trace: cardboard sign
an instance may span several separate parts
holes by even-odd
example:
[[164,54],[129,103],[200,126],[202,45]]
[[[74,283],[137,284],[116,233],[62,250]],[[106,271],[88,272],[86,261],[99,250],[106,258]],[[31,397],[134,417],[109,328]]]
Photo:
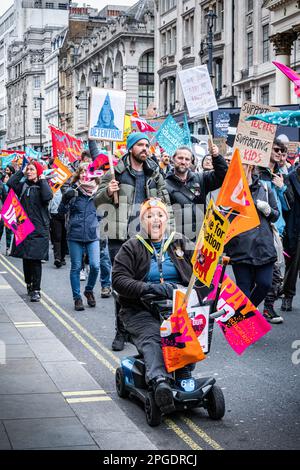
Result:
[[228,151],[227,143],[226,142],[226,138],[214,138],[214,140],[213,140],[215,145],[218,146],[219,150],[219,152],[222,156],[226,156]]
[[287,149],[288,157],[289,160],[294,160],[299,157],[300,153],[300,142],[289,142],[285,145],[287,145]]
[[35,228],[22,206],[14,191],[11,188],[2,207],[1,216],[5,224],[8,228],[12,230],[15,236],[15,242],[17,246],[26,239],[27,236],[35,230]]
[[65,182],[72,176],[72,172],[57,158],[56,158],[53,163],[53,167],[56,171],[55,170],[55,175],[50,179],[48,181],[53,193],[56,193]]
[[277,127],[275,125],[258,120],[246,122],[246,118],[249,116],[277,111],[277,109],[269,106],[256,104],[249,101],[247,101],[242,104],[239,123],[238,126],[234,145],[234,149],[239,149],[241,156],[242,163],[251,165],[268,167],[269,163],[274,139],[276,135]]
[[198,116],[205,116],[210,112],[218,109],[218,107],[208,70],[206,65],[203,65],[183,70],[178,73],[190,118]]
[[117,141],[123,141],[124,122],[125,112],[126,92],[118,90],[97,88],[93,87],[91,91],[89,126],[88,138],[94,140]]
[[[225,338],[234,351],[240,356],[248,346],[254,343],[271,330],[271,327],[258,310],[245,295],[227,275],[225,274],[217,306],[218,311],[224,309],[225,313],[220,317],[216,321],[220,327],[223,333]],[[208,300],[213,300],[216,294],[222,269],[222,266],[218,266],[213,282],[214,286],[213,290],[208,296]]]
[[195,250],[192,259],[194,273],[200,281],[208,287],[210,287],[220,256],[223,252],[224,244],[229,226],[229,222],[217,209],[212,199],[207,209],[201,230],[200,231]]

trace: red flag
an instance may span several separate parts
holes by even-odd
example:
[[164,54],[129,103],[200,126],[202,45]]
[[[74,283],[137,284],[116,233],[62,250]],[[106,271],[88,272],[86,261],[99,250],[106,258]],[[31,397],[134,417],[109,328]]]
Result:
[[74,137],[69,134],[62,131],[53,126],[48,126],[51,132],[52,138],[53,157],[58,158],[63,156],[68,158],[69,162],[71,163],[79,159],[82,151],[82,141]]
[[149,124],[147,122],[144,118],[141,118],[137,110],[135,102],[134,103],[134,110],[132,114],[131,115],[131,121],[136,123],[137,126],[140,132],[156,132],[156,129],[155,129]]

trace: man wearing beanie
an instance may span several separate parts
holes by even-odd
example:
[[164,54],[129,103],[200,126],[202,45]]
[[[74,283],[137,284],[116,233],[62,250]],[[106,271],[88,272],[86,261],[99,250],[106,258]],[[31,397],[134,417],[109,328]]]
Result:
[[[139,209],[142,202],[151,197],[157,197],[163,200],[169,209],[172,220],[173,216],[168,193],[166,189],[164,179],[160,172],[159,167],[151,160],[149,151],[150,143],[148,136],[141,132],[130,133],[127,139],[127,154],[123,157],[115,168],[115,177],[113,180],[110,170],[105,174],[101,180],[96,196],[94,200],[97,208],[108,212],[108,216],[103,221],[107,231],[109,242],[109,248],[112,265],[116,255],[124,241],[136,234],[139,230]],[[116,335],[112,345],[112,350],[121,350],[124,348],[125,334],[125,330],[116,312]],[[114,196],[115,192],[117,195],[118,203],[114,203]],[[107,206],[113,206],[115,210],[114,212]]]

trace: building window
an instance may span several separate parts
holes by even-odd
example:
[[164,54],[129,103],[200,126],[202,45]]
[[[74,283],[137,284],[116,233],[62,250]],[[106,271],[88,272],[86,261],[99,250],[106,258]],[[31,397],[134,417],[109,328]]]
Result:
[[194,15],[190,15],[183,18],[183,46],[189,46],[193,45],[194,35]]
[[269,61],[270,56],[269,51],[270,51],[269,32],[269,25],[264,25],[263,28],[263,61],[264,63]]
[[170,92],[169,97],[169,107],[170,113],[174,112],[175,110],[176,92],[176,81],[175,77],[171,77],[173,78],[170,78],[169,83],[170,89],[169,87]]
[[150,52],[143,55],[140,60],[139,63],[139,111],[141,115],[145,115],[148,107],[150,103],[154,101],[154,52]]
[[58,4],[58,8],[61,9],[68,9],[68,5],[67,4],[59,3]]
[[247,63],[249,69],[252,65],[253,67],[253,32],[251,32],[247,34]]
[[247,0],[247,11],[249,12],[253,11],[253,0]]
[[161,34],[161,56],[163,57],[167,55],[167,37],[166,32],[162,33]]
[[164,13],[173,8],[176,7],[177,3],[177,0],[161,0],[161,8],[162,8],[161,12]]
[[40,122],[40,118],[34,118],[34,133],[36,134],[40,134],[41,128]]
[[245,100],[247,101],[251,101],[252,99],[252,91],[250,90],[246,90],[245,93]]
[[40,104],[39,103],[39,98],[35,97],[33,102],[34,104],[34,109],[39,109]]
[[54,9],[54,3],[50,2],[52,3],[48,2],[46,2],[45,7],[47,9]]
[[217,59],[215,63],[215,72],[216,70],[215,77],[216,75],[215,81],[216,79],[215,85],[216,83],[215,89],[216,87],[215,91],[216,97],[219,98],[222,94],[222,88],[223,84],[222,79],[222,67],[223,63],[222,59]]
[[36,89],[40,89],[41,85],[41,80],[40,76],[35,76],[34,79],[34,88]]
[[261,101],[263,105],[269,105],[269,85],[266,85],[261,87]]

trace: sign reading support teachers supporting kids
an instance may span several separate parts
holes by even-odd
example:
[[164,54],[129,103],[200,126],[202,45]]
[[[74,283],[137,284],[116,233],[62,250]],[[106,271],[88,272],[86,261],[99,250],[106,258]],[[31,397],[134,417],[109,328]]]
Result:
[[220,256],[223,253],[224,243],[229,226],[229,222],[217,209],[212,199],[211,199],[200,231],[195,250],[192,258],[192,262],[194,273],[200,281],[208,287],[210,287]]
[[277,126],[257,120],[247,122],[245,119],[249,116],[276,111],[278,110],[276,108],[264,105],[260,105],[247,101],[242,104],[239,123],[238,126],[235,140],[234,149],[238,148],[240,152],[242,163],[251,165],[268,167],[270,160],[273,142],[276,135]]
[[187,69],[178,72],[184,96],[187,106],[190,118],[207,115],[210,112],[218,109],[215,94],[212,85],[206,64],[205,65]]
[[125,110],[126,93],[123,91],[108,89],[102,89],[93,87],[91,90],[90,115],[89,124],[89,132],[88,139],[111,141],[122,141],[123,137]]

